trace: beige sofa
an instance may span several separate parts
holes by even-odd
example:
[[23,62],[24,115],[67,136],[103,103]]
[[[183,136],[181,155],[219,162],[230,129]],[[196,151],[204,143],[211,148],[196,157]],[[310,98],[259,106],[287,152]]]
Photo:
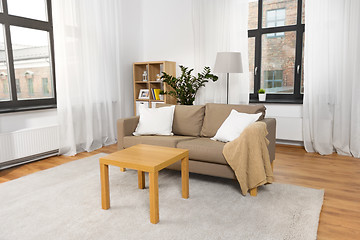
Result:
[[[265,118],[265,106],[261,105],[233,105],[209,103],[205,105],[196,105],[190,106],[180,105],[176,105],[174,114],[173,129],[174,136],[133,136],[132,134],[135,130],[139,120],[138,116],[117,120],[118,145],[118,149],[123,149],[138,144],[147,144],[187,149],[189,150],[189,171],[195,173],[208,175],[227,178],[236,179],[234,172],[227,163],[222,153],[225,143],[211,140],[210,138],[214,136],[219,128],[230,113],[232,109],[242,112],[252,114],[262,112],[260,120],[267,124],[268,136],[269,143],[268,147],[271,163],[275,158],[275,144],[276,120],[272,118]],[[180,161],[168,167],[174,170],[180,170]],[[164,103],[160,105],[166,106]]]

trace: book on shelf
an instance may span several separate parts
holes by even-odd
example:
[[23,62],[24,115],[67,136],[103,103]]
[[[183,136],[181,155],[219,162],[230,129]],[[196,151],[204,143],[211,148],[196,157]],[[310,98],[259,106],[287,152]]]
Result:
[[154,100],[160,100],[160,93],[161,89],[156,89],[152,88],[151,91],[152,95]]
[[156,100],[156,96],[154,90],[154,88],[151,88],[151,91],[153,99]]
[[160,93],[161,89],[154,89],[155,98],[156,100],[160,100]]

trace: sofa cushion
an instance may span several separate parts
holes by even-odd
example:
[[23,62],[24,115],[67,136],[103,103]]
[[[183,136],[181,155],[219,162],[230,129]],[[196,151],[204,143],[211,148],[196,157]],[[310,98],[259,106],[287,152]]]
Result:
[[127,148],[133,146],[133,145],[142,144],[156,145],[160,146],[171,147],[175,148],[178,142],[185,140],[195,139],[193,138],[195,137],[179,136],[125,136],[123,140],[124,144],[124,148]]
[[231,110],[231,112],[227,119],[225,120],[218,130],[215,135],[211,140],[219,141],[224,142],[229,142],[234,140],[239,137],[244,130],[246,128],[253,123],[254,123],[258,120],[262,113],[253,114],[241,113],[240,113],[235,110]]
[[[200,132],[202,127],[205,111],[205,105],[176,105],[175,108],[173,124],[173,132],[175,135],[192,136],[200,136]],[[169,106],[169,104],[156,104],[157,107]]]
[[140,116],[138,124],[136,129],[133,135],[137,136],[144,135],[173,135],[172,130],[173,121],[175,106],[171,106],[162,108],[149,108],[143,104],[140,104],[139,111]]
[[208,138],[197,138],[190,140],[182,141],[177,144],[177,148],[189,149],[189,158],[192,160],[199,160],[199,161],[215,163],[222,164],[227,164],[227,163],[222,153],[223,148],[225,144],[226,143],[211,140]]
[[236,111],[251,114],[259,113],[261,112],[262,114],[259,120],[262,120],[265,116],[265,111],[266,109],[264,105],[235,105],[223,104],[209,103],[205,105],[205,115],[203,124],[200,136],[205,137],[213,137],[222,124],[229,115],[232,109],[235,109]]

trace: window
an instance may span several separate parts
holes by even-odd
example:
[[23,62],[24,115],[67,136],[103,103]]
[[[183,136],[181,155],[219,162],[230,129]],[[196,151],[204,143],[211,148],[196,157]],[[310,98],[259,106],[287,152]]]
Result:
[[42,78],[42,84],[43,94],[44,96],[48,96],[50,92],[49,93],[48,82],[48,78]]
[[284,26],[285,24],[285,9],[277,9],[273,10],[267,10],[266,26],[269,27],[273,27]]
[[16,89],[19,96],[19,93],[21,93],[21,89],[20,80],[19,79],[15,79],[16,81]]
[[282,88],[283,84],[283,71],[281,70],[276,70],[274,71],[264,71],[264,77],[265,81],[264,86],[268,89],[273,89]]
[[266,90],[268,102],[277,102],[302,103],[303,95],[303,53],[305,28],[304,19],[304,0],[249,0],[249,28],[248,32],[249,40],[249,58],[250,88],[250,101],[255,102],[259,99],[257,92],[261,87]]
[[51,0],[2,0],[2,13],[0,13],[0,77],[1,81],[6,82],[8,93],[0,93],[0,113],[5,112],[20,111],[30,109],[40,109],[56,107],[56,93],[55,84],[53,38],[52,18],[51,9]]
[[1,81],[3,82],[3,92],[4,94],[8,94],[9,91],[8,86],[8,82],[5,80]]
[[28,78],[27,80],[28,90],[28,94],[29,96],[33,96],[34,95],[34,91],[33,80],[32,78]]
[[[273,10],[267,10],[266,19],[266,27],[273,27],[284,26],[285,24],[285,9],[277,9]],[[284,32],[280,32],[276,33],[270,33],[266,35],[268,38],[275,37],[282,37],[284,36]]]

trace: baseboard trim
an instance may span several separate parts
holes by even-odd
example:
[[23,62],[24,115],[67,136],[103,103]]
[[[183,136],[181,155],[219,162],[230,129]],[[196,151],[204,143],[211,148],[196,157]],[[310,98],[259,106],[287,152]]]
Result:
[[304,146],[303,141],[288,140],[280,139],[276,139],[276,144],[290,145],[299,146]]
[[22,158],[12,160],[1,163],[0,164],[0,170],[20,165],[31,162],[40,160],[46,158],[59,155],[59,150],[57,149],[55,150],[53,150],[38,154]]

